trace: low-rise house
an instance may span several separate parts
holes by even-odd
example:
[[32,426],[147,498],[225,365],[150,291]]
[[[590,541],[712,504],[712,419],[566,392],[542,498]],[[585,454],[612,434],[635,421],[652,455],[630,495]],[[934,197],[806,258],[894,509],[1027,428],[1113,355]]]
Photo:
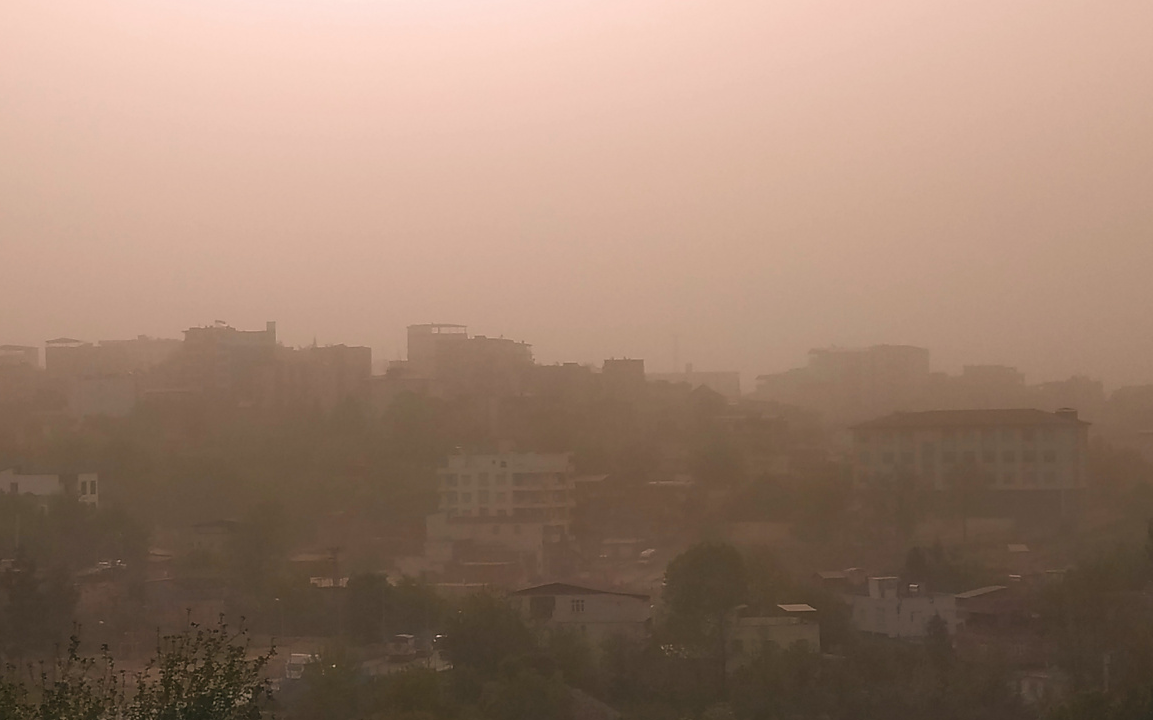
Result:
[[547,631],[565,629],[575,630],[587,636],[590,645],[595,648],[612,636],[639,638],[647,634],[651,618],[650,595],[597,589],[557,582],[521,589],[510,594],[510,600],[531,625]]
[[806,604],[780,604],[769,613],[753,613],[746,607],[739,608],[730,631],[731,636],[728,642],[728,669],[733,670],[751,663],[771,645],[783,650],[800,644],[814,652],[820,651],[820,630],[816,609]]
[[852,610],[852,623],[858,631],[898,638],[923,638],[928,634],[929,622],[934,617],[940,617],[950,635],[956,631],[959,620],[955,595],[929,592],[924,586],[915,584],[902,584],[898,577],[869,577],[867,585],[867,595],[848,595]]

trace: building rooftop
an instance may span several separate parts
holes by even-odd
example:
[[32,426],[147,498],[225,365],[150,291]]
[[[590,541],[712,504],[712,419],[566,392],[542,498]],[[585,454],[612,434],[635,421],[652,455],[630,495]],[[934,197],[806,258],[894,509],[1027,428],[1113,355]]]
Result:
[[1007,589],[1006,586],[994,585],[974,589],[955,595],[959,599],[971,599]]
[[898,412],[888,416],[858,424],[853,429],[868,430],[937,428],[954,428],[1000,426],[1077,426],[1090,424],[1078,419],[1075,410],[1061,410],[1055,413],[1034,409],[992,409],[988,410],[946,410],[915,412]]
[[649,600],[650,596],[646,594],[632,593],[597,589],[560,582],[555,582],[530,587],[512,592],[511,596],[536,596],[559,595],[610,595],[628,597],[641,600]]

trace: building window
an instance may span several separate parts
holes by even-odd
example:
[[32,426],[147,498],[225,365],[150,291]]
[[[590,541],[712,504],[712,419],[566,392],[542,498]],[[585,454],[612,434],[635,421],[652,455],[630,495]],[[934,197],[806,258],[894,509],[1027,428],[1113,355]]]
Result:
[[989,464],[996,462],[996,452],[992,450],[984,450],[982,455],[983,457],[983,462]]
[[496,524],[494,524],[491,531],[493,535],[499,535],[500,533],[501,526]]
[[901,453],[901,465],[910,465],[914,464],[914,453],[910,451]]
[[1016,439],[1015,429],[1006,428],[1001,430],[1001,436],[1003,441],[1012,441]]
[[460,475],[460,485],[463,487],[467,487],[471,485],[471,475]]
[[457,475],[453,474],[445,475],[445,485],[448,487],[456,487],[458,482]]
[[1056,474],[1053,470],[1048,470],[1044,472],[1043,479],[1044,484],[1048,485],[1052,485],[1056,483]]
[[87,496],[88,486],[87,481],[81,481],[80,486],[80,496]]
[[858,432],[856,438],[858,443],[866,444],[870,441],[870,437],[869,433],[865,432]]
[[571,611],[574,613],[583,613],[585,609],[585,601],[582,599],[572,599],[571,602]]
[[89,482],[89,495],[97,495],[97,482],[98,481],[94,480]]
[[502,468],[506,468],[507,466],[507,461],[502,460],[500,463],[500,467]]
[[495,485],[499,486],[503,486],[507,484],[507,475],[503,473],[495,474]]
[[1011,473],[1006,473],[1003,477],[1003,485],[1011,485],[1015,484],[1016,480],[1015,474],[1010,472]]
[[955,463],[956,459],[956,453],[953,451],[943,451],[941,455],[942,462],[946,464],[951,464]]
[[521,533],[521,527],[518,523],[518,525],[513,525],[513,534],[518,535],[522,534]]
[[885,464],[890,465],[894,463],[894,452],[884,452],[882,455],[882,462]]
[[15,495],[19,493],[19,483],[14,481],[15,482],[10,482],[10,486],[9,489],[10,493]]
[[1030,428],[1026,428],[1021,431],[1022,440],[1026,442],[1032,442],[1035,438],[1036,433],[1034,429]]
[[472,494],[469,492],[461,493],[460,498],[462,503],[472,503]]
[[1022,454],[1022,458],[1024,462],[1030,462],[1028,463],[1036,462],[1037,457],[1035,450],[1024,450]]
[[975,463],[976,459],[976,455],[975,451],[966,451],[962,453],[963,463],[970,464]]
[[453,505],[457,504],[458,500],[458,496],[456,492],[445,492],[445,503],[448,505]]
[[479,490],[477,494],[478,496],[478,502],[481,504],[489,504],[489,490]]
[[497,510],[497,516],[503,517],[507,516],[507,510],[502,508]]
[[483,517],[487,517],[489,514],[489,508],[487,507],[483,507],[479,508],[479,515]]
[[489,473],[478,473],[478,486],[483,487],[488,487],[489,483]]
[[859,454],[859,461],[863,464],[868,464],[871,460],[871,456],[870,452],[866,451],[861,451]]
[[1053,450],[1046,450],[1043,454],[1043,458],[1045,462],[1050,463],[1056,462],[1056,452]]
[[1002,454],[1002,460],[1007,463],[1016,463],[1016,455],[1015,451],[1009,450],[1005,450]]

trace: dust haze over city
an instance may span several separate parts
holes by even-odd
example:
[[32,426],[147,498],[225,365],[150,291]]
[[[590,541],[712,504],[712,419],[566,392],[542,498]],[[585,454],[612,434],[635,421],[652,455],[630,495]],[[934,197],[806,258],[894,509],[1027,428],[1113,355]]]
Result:
[[[181,718],[951,718],[1143,718],[1153,701],[1153,342],[1145,312],[1153,302],[1153,4],[1136,2],[568,0],[118,1],[8,0],[0,9],[0,614],[0,717],[25,718],[52,706],[69,719],[93,702],[103,717],[147,718],[178,705],[143,668],[187,658],[210,679],[176,681],[229,699],[207,714],[186,707]],[[55,689],[28,682],[27,664],[57,657],[73,633],[82,658],[108,650],[134,677],[121,697],[66,667]]]

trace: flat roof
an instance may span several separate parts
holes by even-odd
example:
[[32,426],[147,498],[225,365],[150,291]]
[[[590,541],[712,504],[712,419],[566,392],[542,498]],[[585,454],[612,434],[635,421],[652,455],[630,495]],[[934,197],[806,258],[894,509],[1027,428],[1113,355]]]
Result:
[[790,613],[803,612],[816,612],[816,609],[807,604],[801,603],[794,604],[778,604],[777,607],[783,611]]
[[1006,586],[995,585],[978,588],[957,594],[955,598],[962,599],[971,599],[1007,589]]

